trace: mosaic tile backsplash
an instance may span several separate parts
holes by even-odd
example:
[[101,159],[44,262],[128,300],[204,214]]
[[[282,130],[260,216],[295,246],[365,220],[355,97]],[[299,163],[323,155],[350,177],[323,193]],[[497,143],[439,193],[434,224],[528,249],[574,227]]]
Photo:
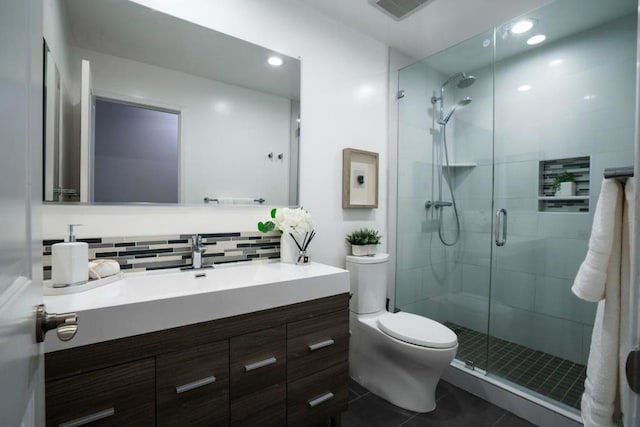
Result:
[[[191,234],[163,235],[128,237],[80,238],[76,240],[88,243],[89,247],[89,260],[100,259],[113,259],[119,262],[121,270],[125,272],[165,269],[187,266],[191,265]],[[266,233],[252,232],[212,233],[200,233],[203,244],[207,246],[207,250],[203,255],[203,265],[274,259],[280,257],[280,233]],[[61,239],[43,241],[44,249],[43,255],[44,279],[51,279],[51,245],[64,241]]]

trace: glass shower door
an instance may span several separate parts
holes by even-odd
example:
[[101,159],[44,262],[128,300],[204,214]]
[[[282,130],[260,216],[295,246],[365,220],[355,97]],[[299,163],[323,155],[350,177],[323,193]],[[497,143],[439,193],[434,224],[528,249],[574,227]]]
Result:
[[[512,30],[515,20],[496,29],[494,210],[489,357],[489,372],[556,402],[579,409],[596,305],[579,300],[570,290],[577,271],[586,254],[595,205],[601,185],[603,168],[628,165],[633,159],[634,94],[635,80],[636,19],[635,2],[628,2],[627,9],[603,22],[601,10],[592,10],[581,0],[563,0],[550,4],[521,18],[533,19],[534,27],[528,32],[516,35]],[[585,16],[592,13],[598,23],[583,27],[570,34],[561,34],[560,28],[578,9]],[[532,44],[530,37],[544,34],[548,37],[538,44]]]

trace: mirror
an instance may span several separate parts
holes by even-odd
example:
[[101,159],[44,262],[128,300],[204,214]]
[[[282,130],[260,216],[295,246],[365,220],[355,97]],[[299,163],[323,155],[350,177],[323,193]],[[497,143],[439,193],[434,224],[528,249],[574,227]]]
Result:
[[[54,0],[44,2],[45,82],[44,201],[49,202],[115,203],[246,204],[294,205],[298,203],[298,170],[300,91],[300,61],[267,49],[153,10],[127,0]],[[274,66],[267,62],[272,57],[280,58],[282,65]]]

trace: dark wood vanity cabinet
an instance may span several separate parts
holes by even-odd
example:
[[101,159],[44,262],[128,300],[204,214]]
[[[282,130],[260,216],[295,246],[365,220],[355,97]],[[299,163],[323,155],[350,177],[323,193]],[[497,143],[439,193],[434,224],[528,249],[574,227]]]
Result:
[[348,331],[348,293],[243,315],[53,352],[45,355],[46,426],[74,427],[83,425],[100,426],[299,426],[323,425],[347,409]]

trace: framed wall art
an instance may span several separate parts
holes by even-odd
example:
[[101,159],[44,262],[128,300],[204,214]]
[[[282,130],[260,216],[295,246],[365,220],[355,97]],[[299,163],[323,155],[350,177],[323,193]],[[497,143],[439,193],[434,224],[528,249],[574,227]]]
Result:
[[378,153],[350,148],[345,148],[343,151],[343,178],[342,207],[346,209],[351,208],[378,208],[378,175],[379,171],[378,160]]

